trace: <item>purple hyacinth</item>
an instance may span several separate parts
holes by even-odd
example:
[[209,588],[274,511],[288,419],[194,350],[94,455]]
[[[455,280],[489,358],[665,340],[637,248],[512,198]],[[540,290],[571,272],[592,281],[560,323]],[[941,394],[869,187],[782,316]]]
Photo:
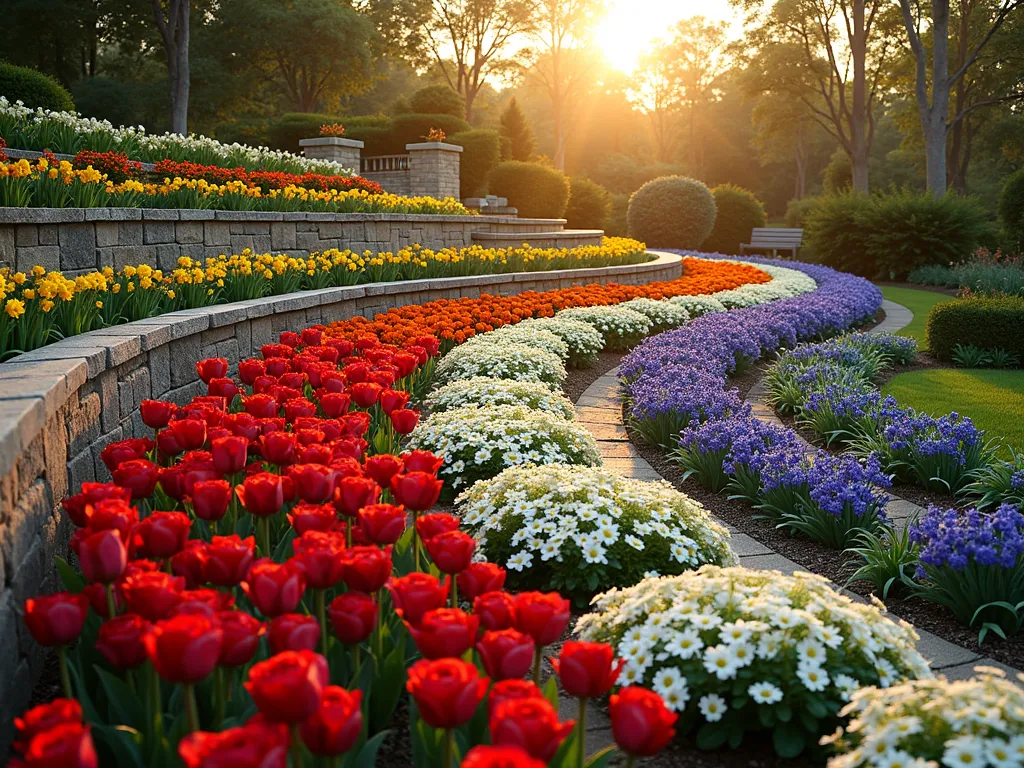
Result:
[[910,528],[911,539],[921,546],[920,561],[924,565],[962,570],[973,561],[979,565],[1013,568],[1024,551],[1024,516],[1014,504],[1002,504],[994,512],[986,513],[973,508],[963,511],[932,506]]

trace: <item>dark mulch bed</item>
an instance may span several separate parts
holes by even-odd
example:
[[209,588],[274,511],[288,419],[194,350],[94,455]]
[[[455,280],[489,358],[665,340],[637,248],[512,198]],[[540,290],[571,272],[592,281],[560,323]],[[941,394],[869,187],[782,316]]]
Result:
[[581,369],[570,368],[566,379],[563,384],[562,389],[568,398],[575,403],[595,380],[618,365],[625,353],[621,352],[604,351],[599,354],[597,363],[592,367]]

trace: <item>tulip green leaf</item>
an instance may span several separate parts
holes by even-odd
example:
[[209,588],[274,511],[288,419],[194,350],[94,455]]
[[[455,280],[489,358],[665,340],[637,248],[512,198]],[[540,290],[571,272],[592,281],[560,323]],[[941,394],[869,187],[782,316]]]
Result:
[[86,583],[84,579],[66,560],[58,556],[55,559],[58,572],[65,587],[70,593],[77,594],[82,592],[85,587]]
[[608,746],[591,756],[585,764],[585,768],[606,768],[610,760],[616,753],[616,747]]
[[391,734],[391,730],[389,729],[380,732],[366,742],[351,763],[346,762],[345,768],[371,768],[375,767],[378,752],[385,739]]
[[105,747],[114,757],[114,764],[121,768],[143,768],[144,764],[142,758],[140,743],[141,738],[139,733],[133,729],[124,727],[116,727],[105,725],[93,725],[92,733],[97,737],[101,751]]
[[142,724],[138,720],[144,709],[137,696],[127,683],[97,665],[94,668],[100,680],[108,702],[109,711],[115,722],[122,723],[130,726],[134,729],[140,729]]

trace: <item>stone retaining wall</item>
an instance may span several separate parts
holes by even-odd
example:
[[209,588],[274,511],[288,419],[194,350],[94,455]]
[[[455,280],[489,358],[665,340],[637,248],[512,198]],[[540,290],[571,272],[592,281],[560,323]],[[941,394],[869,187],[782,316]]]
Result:
[[277,341],[280,332],[360,315],[371,317],[390,308],[444,298],[477,297],[483,293],[512,295],[532,290],[542,291],[593,283],[635,284],[674,279],[681,275],[681,256],[657,253],[658,258],[643,265],[410,281],[325,289],[170,314],[76,336],[17,357],[0,365],[0,693],[0,755],[5,754],[13,735],[13,718],[23,710],[44,662],[44,653],[31,639],[19,615],[25,598],[61,589],[53,558],[66,554],[72,526],[60,510],[59,501],[86,482],[111,479],[99,455],[106,445],[125,438],[153,436],[139,416],[140,401],[154,397],[184,403],[205,390],[195,371],[196,360],[219,355],[235,363],[258,352],[261,345]]
[[272,252],[306,256],[309,252],[333,248],[393,252],[415,243],[434,249],[469,246],[474,232],[514,232],[561,231],[566,220],[504,217],[380,214],[283,213],[279,212],[109,208],[63,209],[0,208],[0,265],[26,271],[37,265],[75,275],[109,266],[117,270],[127,265],[149,264],[166,270],[174,268],[180,255],[202,258],[237,253],[248,247],[259,253]]

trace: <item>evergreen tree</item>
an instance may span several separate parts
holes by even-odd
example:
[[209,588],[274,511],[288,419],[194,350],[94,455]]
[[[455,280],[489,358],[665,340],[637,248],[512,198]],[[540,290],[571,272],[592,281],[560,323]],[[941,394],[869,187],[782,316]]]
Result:
[[531,128],[521,108],[513,96],[500,117],[500,132],[502,139],[502,161],[512,160],[529,161],[535,148],[535,139]]

